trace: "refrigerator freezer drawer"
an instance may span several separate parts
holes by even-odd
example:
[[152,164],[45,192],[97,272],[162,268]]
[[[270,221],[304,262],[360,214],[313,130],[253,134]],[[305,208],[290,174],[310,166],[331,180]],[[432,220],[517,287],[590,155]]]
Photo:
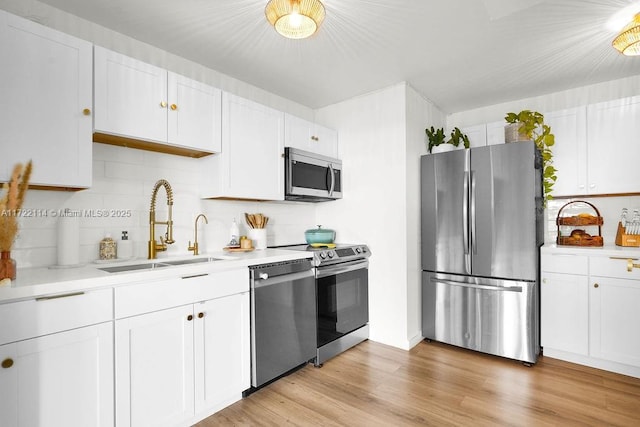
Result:
[[478,351],[531,363],[536,363],[540,348],[538,326],[538,289],[535,282],[489,279],[428,272],[423,272],[422,283],[422,298],[423,316],[422,321],[423,337],[430,339]]

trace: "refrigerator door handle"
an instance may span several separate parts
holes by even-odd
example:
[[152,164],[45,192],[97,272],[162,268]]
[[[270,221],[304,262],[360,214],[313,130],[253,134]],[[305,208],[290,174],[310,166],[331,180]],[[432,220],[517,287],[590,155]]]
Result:
[[470,202],[470,217],[471,239],[472,254],[477,254],[476,224],[476,179],[475,172],[471,171],[470,174],[471,181]]
[[453,286],[457,286],[475,289],[488,290],[506,292],[515,292],[522,293],[522,286],[504,286],[486,285],[474,284],[434,278],[431,278],[431,282],[435,283],[439,283]]
[[464,186],[463,195],[463,240],[464,252],[465,256],[469,254],[469,231],[468,227],[469,213],[469,172],[465,172],[464,175],[463,188]]

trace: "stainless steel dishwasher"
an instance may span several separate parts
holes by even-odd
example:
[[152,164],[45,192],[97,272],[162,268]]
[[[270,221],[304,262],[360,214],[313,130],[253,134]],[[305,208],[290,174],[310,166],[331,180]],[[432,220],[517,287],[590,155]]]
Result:
[[316,290],[313,266],[310,259],[251,266],[251,328],[252,374],[251,386],[255,389],[275,379],[293,369],[314,359],[316,355],[317,326],[316,313]]

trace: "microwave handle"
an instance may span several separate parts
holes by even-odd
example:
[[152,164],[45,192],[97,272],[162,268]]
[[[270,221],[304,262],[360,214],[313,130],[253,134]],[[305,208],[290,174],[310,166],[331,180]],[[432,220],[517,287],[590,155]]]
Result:
[[329,191],[329,196],[332,196],[333,194],[334,189],[335,185],[335,173],[333,167],[331,163],[329,163],[329,168],[331,176],[331,183]]

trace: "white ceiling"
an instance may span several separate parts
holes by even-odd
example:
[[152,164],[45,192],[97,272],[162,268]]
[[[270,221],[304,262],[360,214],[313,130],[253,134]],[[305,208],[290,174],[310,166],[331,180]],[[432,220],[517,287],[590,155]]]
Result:
[[40,0],[45,3],[201,64],[312,108],[321,107],[400,82],[405,81],[444,111],[449,113],[640,74],[640,57],[623,57],[610,46],[615,33],[604,26],[614,13],[635,1],[624,0],[325,0],[326,18],[318,33],[306,40],[288,40],[278,35],[264,18],[265,0]]

